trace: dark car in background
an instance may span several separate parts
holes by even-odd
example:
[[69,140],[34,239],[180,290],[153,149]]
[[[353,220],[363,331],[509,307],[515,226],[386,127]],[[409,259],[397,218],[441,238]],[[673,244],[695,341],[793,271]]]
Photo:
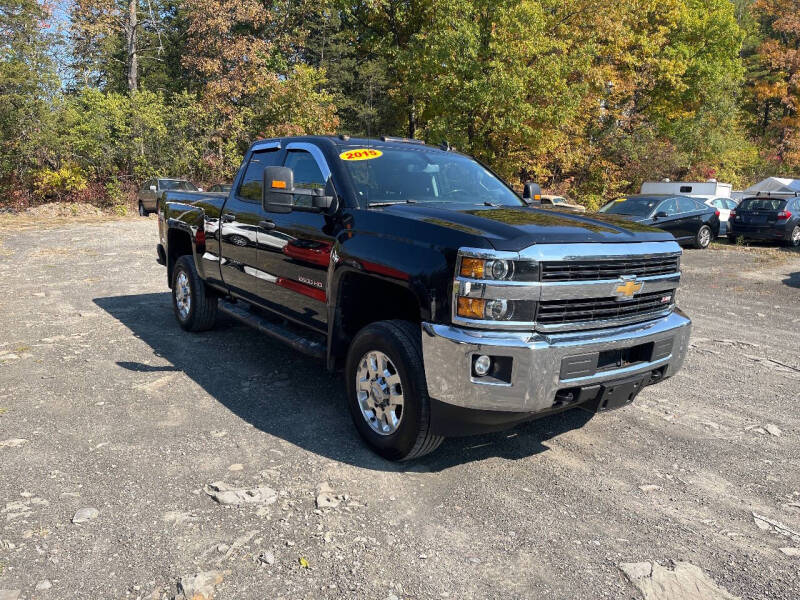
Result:
[[759,196],[746,198],[742,200],[735,210],[731,212],[728,234],[729,241],[735,242],[738,238],[781,242],[789,247],[800,247],[800,199],[795,195],[784,195],[772,194],[768,196]]
[[231,191],[232,185],[230,184],[216,184],[211,186],[208,191],[214,193],[227,193]]
[[690,245],[700,249],[706,248],[719,234],[720,227],[719,210],[714,207],[706,205],[702,200],[680,195],[631,195],[614,200],[600,209],[601,213],[619,215],[636,222],[659,228],[672,234],[681,245]]
[[202,191],[192,183],[183,179],[161,178],[154,178],[143,183],[137,194],[138,206],[138,211],[140,216],[147,216],[148,214],[157,210],[158,200],[162,197],[164,192],[168,190],[187,191]]

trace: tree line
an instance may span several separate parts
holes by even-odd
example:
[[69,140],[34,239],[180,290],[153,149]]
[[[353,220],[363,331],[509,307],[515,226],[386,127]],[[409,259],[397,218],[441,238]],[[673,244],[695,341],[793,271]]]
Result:
[[608,4],[587,0],[362,0],[2,0],[0,7],[0,205],[23,205],[56,198],[121,203],[135,184],[153,176],[182,176],[206,184],[232,180],[246,146],[257,137],[297,134],[395,135],[447,143],[484,161],[514,184],[531,179],[594,206],[651,178],[716,178],[743,186],[764,175],[800,173],[800,0],[619,0]]

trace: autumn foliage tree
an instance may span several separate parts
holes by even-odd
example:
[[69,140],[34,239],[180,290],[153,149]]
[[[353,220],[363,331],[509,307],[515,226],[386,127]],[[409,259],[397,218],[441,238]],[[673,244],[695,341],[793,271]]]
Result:
[[[303,134],[400,135],[448,143],[479,158],[515,184],[531,178],[593,207],[652,178],[720,178],[742,186],[768,174],[789,174],[800,166],[800,0],[619,0],[610,4],[584,0],[363,0],[56,0],[69,15],[60,36],[53,15],[42,0],[8,0],[0,6],[0,183],[19,196],[43,189],[43,182],[65,181],[75,190],[78,182],[114,189],[157,175],[184,176],[205,183],[231,180],[249,143],[258,137]],[[67,52],[69,60],[60,64],[54,48]]]

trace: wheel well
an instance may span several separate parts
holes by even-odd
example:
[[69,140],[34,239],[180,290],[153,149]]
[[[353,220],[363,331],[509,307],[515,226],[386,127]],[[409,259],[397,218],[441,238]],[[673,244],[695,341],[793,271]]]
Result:
[[337,301],[332,352],[335,359],[344,357],[351,341],[358,331],[368,324],[383,320],[398,319],[417,323],[421,322],[419,302],[413,293],[405,286],[359,273],[347,273],[340,283]]
[[168,230],[167,243],[168,250],[167,261],[167,268],[168,284],[171,288],[173,267],[180,256],[193,254],[191,239],[187,232],[175,229]]

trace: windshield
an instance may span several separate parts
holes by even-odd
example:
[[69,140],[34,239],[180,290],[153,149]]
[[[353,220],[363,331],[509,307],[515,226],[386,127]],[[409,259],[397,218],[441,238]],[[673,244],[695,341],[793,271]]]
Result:
[[341,152],[340,157],[353,182],[360,204],[367,206],[372,206],[399,203],[432,203],[491,204],[511,206],[525,206],[524,202],[509,188],[493,174],[474,160],[454,153],[429,149],[384,148],[370,150],[379,155],[359,160],[359,149],[354,149]]
[[600,212],[611,214],[618,214],[640,216],[647,216],[654,210],[657,205],[665,199],[663,196],[641,196],[637,197],[626,197],[620,198],[608,204],[600,209]]
[[159,181],[160,189],[165,190],[182,190],[197,191],[197,187],[189,182],[181,180],[167,180],[163,179]]
[[565,198],[561,197],[553,197],[551,200],[553,204],[565,204],[567,203]]
[[747,198],[742,201],[736,210],[739,211],[776,211],[783,210],[786,204],[786,200],[777,198]]

